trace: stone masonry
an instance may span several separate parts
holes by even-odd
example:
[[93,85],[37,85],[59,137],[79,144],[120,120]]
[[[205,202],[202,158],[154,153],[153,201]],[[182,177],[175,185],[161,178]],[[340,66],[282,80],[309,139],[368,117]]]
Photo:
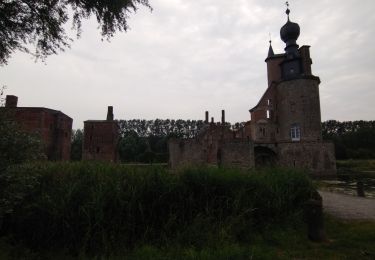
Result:
[[284,167],[291,167],[309,170],[314,175],[319,176],[336,174],[336,166],[333,143],[322,142],[320,101],[319,92],[320,79],[312,74],[311,66],[312,62],[310,55],[310,46],[299,47],[296,42],[300,33],[299,25],[290,21],[288,12],[288,21],[280,30],[281,39],[286,43],[285,53],[275,55],[270,41],[268,56],[265,61],[267,65],[268,87],[256,106],[250,110],[251,120],[245,123],[244,127],[237,132],[233,131],[228,128],[224,129],[225,121],[220,125],[208,124],[208,115],[206,111],[206,126],[200,135],[194,139],[182,140],[170,140],[169,144],[170,154],[170,166],[174,169],[186,164],[215,164],[219,166],[238,166],[248,168],[255,166],[265,166],[276,165]]

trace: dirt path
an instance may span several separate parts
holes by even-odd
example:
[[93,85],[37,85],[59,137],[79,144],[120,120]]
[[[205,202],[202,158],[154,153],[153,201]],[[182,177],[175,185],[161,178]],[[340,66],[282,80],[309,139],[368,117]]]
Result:
[[319,191],[323,199],[323,207],[325,211],[333,215],[343,219],[364,220],[375,220],[375,199],[363,198],[347,195],[336,193],[324,191]]

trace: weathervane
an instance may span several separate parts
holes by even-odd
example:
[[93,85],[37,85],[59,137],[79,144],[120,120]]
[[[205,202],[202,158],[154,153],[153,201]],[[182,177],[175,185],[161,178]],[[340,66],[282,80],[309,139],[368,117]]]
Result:
[[290,12],[289,5],[290,7],[289,2],[290,1],[286,1],[286,3],[285,3],[287,7],[286,13],[288,17],[288,22],[289,20],[289,16]]
[[269,33],[269,37],[270,41],[269,39],[270,46],[272,44],[272,40],[271,33]]

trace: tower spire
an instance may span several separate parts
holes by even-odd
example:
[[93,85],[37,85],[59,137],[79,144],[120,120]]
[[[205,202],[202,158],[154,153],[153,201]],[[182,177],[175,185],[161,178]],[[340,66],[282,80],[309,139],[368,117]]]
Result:
[[270,38],[269,42],[270,46],[269,44],[269,49],[267,58],[269,58],[273,56],[274,56],[274,50],[273,52],[272,42],[271,33],[269,33]]
[[288,18],[288,21],[290,21],[289,19],[290,9],[289,8],[290,4],[289,6],[289,1],[285,1],[287,2],[285,3],[287,7],[286,13]]

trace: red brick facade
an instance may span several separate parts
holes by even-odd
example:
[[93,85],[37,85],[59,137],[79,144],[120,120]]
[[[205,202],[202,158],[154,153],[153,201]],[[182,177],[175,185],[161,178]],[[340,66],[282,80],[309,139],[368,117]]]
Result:
[[113,108],[109,106],[108,111],[107,120],[89,120],[84,122],[84,129],[83,152],[83,160],[92,160],[112,162],[116,162],[118,159],[118,154],[119,128],[117,122],[113,120]]
[[34,133],[39,135],[43,143],[45,154],[49,160],[63,160],[65,161],[70,159],[71,138],[72,126],[73,121],[70,117],[59,111],[41,107],[17,107],[17,102],[18,98],[15,96],[7,96],[5,108],[0,108],[4,111],[6,110],[9,115],[14,118],[17,123],[22,127],[22,129],[30,133]]

